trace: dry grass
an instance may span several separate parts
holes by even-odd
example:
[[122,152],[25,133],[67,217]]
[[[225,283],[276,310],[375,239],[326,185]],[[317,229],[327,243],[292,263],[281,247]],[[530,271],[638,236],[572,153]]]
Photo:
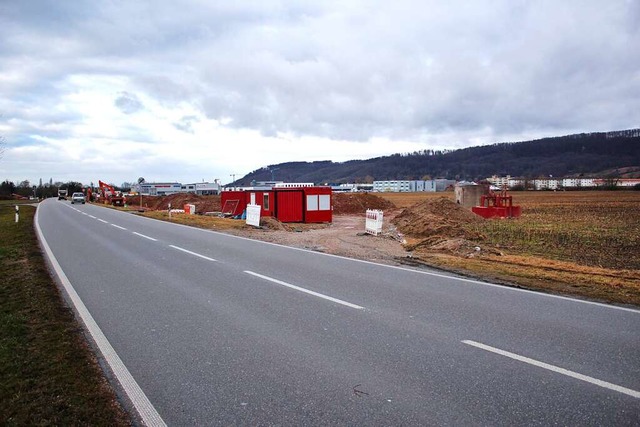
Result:
[[148,211],[138,213],[139,215],[147,217],[175,223],[187,225],[207,229],[221,231],[231,230],[252,229],[252,227],[247,225],[245,221],[219,217],[217,216],[189,215],[181,213],[172,213],[170,218],[167,211]]
[[[512,192],[514,203],[522,206],[523,212],[521,218],[504,220],[494,219],[466,225],[470,230],[487,237],[476,244],[492,249],[476,256],[459,256],[445,253],[423,252],[418,255],[429,264],[488,279],[512,283],[529,288],[578,295],[613,302],[640,305],[640,218],[640,191],[581,191],[577,192]],[[418,201],[440,196],[444,193],[427,194],[382,193],[381,196],[393,201],[397,206],[408,206]],[[504,255],[495,256],[496,248]]]

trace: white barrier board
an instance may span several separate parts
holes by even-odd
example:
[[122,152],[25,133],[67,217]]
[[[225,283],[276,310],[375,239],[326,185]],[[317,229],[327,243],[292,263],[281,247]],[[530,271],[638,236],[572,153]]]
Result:
[[376,236],[382,232],[383,222],[383,211],[379,210],[367,210],[366,215],[365,232],[369,234],[376,235]]
[[260,223],[260,219],[261,205],[254,205],[248,204],[246,210],[246,224],[254,226],[259,228]]

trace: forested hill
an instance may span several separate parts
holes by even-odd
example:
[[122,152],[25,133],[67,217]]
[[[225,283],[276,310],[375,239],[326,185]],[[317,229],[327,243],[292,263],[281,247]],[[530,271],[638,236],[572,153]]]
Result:
[[443,178],[461,180],[479,180],[495,175],[509,175],[516,177],[532,178],[553,176],[558,177],[580,176],[587,177],[640,177],[640,128],[622,131],[570,135],[523,142],[501,143],[450,151],[425,151],[337,163],[329,161],[305,162],[291,162],[268,166],[252,172],[236,182],[237,185],[250,185],[252,181],[268,181],[274,178],[279,181],[325,183],[368,182],[375,180],[386,180]]

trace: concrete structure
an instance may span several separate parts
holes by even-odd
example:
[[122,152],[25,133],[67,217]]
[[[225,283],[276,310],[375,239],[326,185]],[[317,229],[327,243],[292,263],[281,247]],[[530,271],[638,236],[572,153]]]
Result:
[[455,186],[454,190],[456,203],[457,203],[464,207],[469,208],[480,205],[481,197],[484,195],[489,194],[489,186],[472,183],[460,183]]

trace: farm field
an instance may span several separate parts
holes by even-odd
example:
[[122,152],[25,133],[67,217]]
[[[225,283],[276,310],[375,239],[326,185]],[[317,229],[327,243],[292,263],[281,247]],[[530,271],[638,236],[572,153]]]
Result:
[[[523,212],[521,218],[498,220],[486,220],[469,226],[487,237],[488,242],[522,255],[543,256],[590,266],[636,270],[640,270],[640,200],[640,192],[630,191],[585,191],[563,192],[510,192],[516,204],[522,207]],[[431,193],[427,194],[411,193],[379,193],[379,196],[391,201],[398,207],[407,207],[423,200],[439,198],[444,194],[453,200],[454,196],[450,193]]]
[[[470,222],[461,226],[482,237],[475,241],[479,246],[494,249],[487,254],[479,256],[455,256],[435,251],[423,251],[418,254],[425,262],[495,280],[502,280],[528,287],[577,294],[611,301],[640,303],[640,212],[640,191],[531,192],[511,192],[515,204],[522,206],[522,217],[515,219],[497,219]],[[399,207],[407,207],[424,200],[433,200],[442,197],[443,193],[420,194],[416,193],[379,193],[380,196],[391,201]],[[444,193],[450,200],[454,198],[453,193]]]

